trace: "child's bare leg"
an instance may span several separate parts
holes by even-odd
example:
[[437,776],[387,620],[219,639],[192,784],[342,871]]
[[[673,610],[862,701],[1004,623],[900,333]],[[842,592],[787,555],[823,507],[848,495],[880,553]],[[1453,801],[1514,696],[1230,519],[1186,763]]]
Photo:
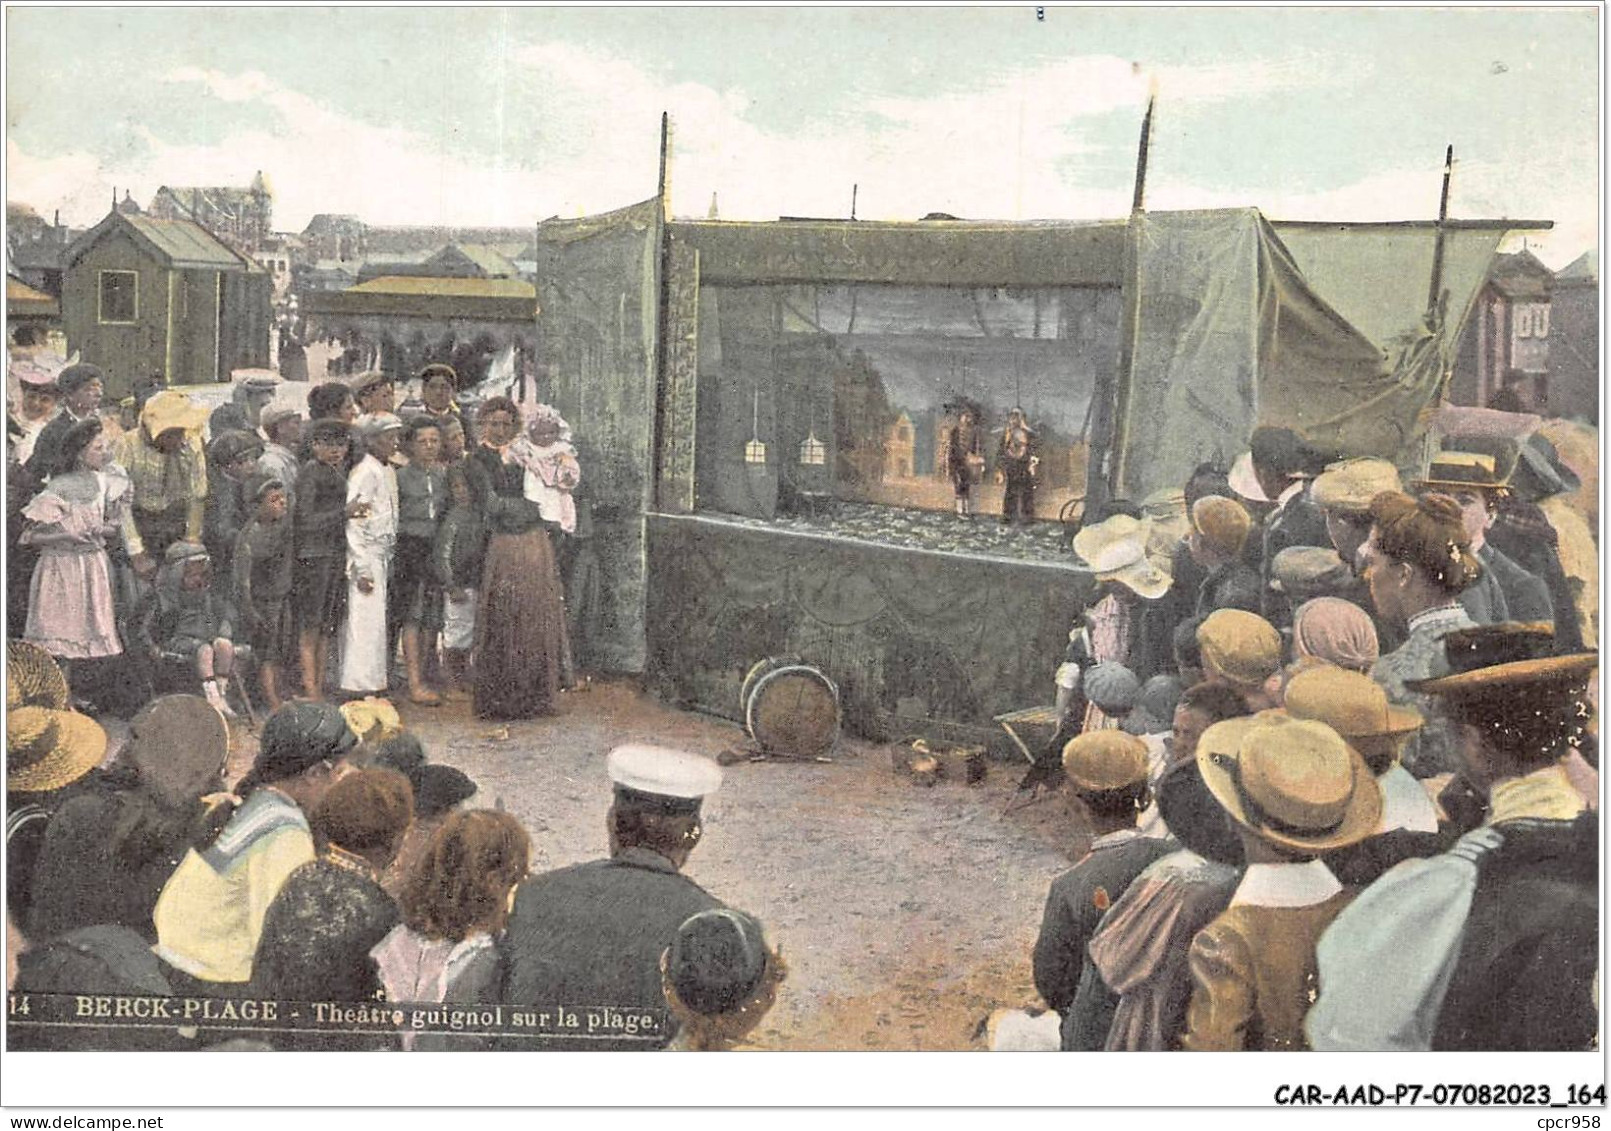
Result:
[[268,711],[273,714],[282,704],[279,689],[280,664],[272,662],[262,662],[259,666],[259,682]]
[[304,629],[299,632],[298,639],[303,689],[303,693],[306,698],[314,700],[321,698],[322,680],[323,671],[320,639],[317,630]]

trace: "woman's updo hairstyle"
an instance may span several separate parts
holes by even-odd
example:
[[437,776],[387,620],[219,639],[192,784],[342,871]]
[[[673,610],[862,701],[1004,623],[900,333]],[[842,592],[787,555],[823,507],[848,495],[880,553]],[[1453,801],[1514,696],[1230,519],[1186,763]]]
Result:
[[1399,492],[1382,492],[1372,500],[1370,512],[1375,531],[1375,544],[1378,550],[1390,558],[1414,566],[1450,595],[1457,594],[1476,582],[1481,576],[1482,566],[1471,552],[1459,504],[1448,496],[1434,493],[1415,498]]

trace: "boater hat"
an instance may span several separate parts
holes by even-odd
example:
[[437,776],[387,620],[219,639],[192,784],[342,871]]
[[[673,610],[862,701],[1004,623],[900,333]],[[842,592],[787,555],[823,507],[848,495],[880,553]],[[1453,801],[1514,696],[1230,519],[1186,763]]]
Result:
[[6,788],[9,793],[40,793],[58,790],[77,781],[97,766],[106,754],[107,734],[95,720],[76,712],[38,707],[19,707],[7,712]]
[[1379,787],[1362,758],[1333,729],[1321,722],[1267,714],[1228,720],[1209,726],[1199,741],[1196,758],[1206,787],[1235,823],[1263,841],[1297,852],[1315,855],[1346,847],[1371,836],[1379,821],[1382,803]]
[[1489,490],[1501,489],[1506,486],[1506,477],[1501,474],[1494,456],[1482,453],[1445,450],[1434,456],[1424,477],[1415,481],[1415,489],[1440,488],[1453,490],[1477,488]]
[[6,668],[7,710],[23,707],[42,707],[65,711],[69,707],[70,691],[66,679],[54,658],[40,646],[21,640],[7,640]]
[[1504,623],[1454,631],[1444,638],[1444,652],[1452,674],[1426,680],[1406,681],[1407,688],[1424,694],[1470,698],[1524,693],[1550,693],[1565,696],[1588,682],[1598,664],[1598,653],[1588,652],[1557,656],[1546,655],[1552,635],[1547,624]]

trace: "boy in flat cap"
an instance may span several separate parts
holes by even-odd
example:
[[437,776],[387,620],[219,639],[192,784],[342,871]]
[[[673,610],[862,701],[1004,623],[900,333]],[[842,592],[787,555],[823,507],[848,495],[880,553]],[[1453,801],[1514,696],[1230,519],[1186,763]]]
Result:
[[1257,572],[1243,561],[1245,547],[1251,528],[1251,520],[1243,506],[1234,500],[1220,496],[1206,496],[1195,503],[1190,512],[1192,530],[1186,543],[1193,560],[1206,573],[1198,589],[1195,616],[1204,617],[1221,608],[1235,608],[1258,614],[1261,608],[1260,580]]
[[255,432],[235,430],[215,434],[207,449],[209,468],[206,506],[202,539],[216,568],[215,579],[224,594],[230,595],[233,584],[233,564],[235,544],[251,516],[254,504],[245,495],[246,482],[254,473],[265,446]]
[[342,624],[345,605],[346,523],[364,510],[361,503],[348,504],[346,463],[350,441],[349,427],[342,419],[316,419],[310,431],[311,458],[304,463],[298,475],[299,490],[292,515],[294,555],[293,577],[298,630],[298,647],[304,698],[315,699],[322,697],[330,642]]
[[1109,729],[1079,735],[1065,745],[1063,759],[1066,779],[1089,815],[1094,836],[1086,856],[1052,883],[1033,957],[1035,985],[1048,1006],[1062,1014],[1062,1048],[1066,1051],[1101,1049],[1116,1000],[1088,967],[1087,944],[1106,912],[1146,866],[1177,847],[1167,839],[1142,836],[1136,822],[1150,802],[1147,747],[1139,737]]
[[[703,799],[719,787],[722,771],[709,759],[670,749],[634,744],[614,749],[607,760],[615,797],[607,818],[611,856],[535,876],[520,884],[501,945],[505,967],[502,1001],[510,1004],[579,1007],[602,1004],[666,1014],[660,966],[661,955],[675,940],[679,927],[694,915],[723,905],[680,872],[701,837],[700,813]],[[543,1042],[543,1048],[599,1049],[662,1048],[676,1033],[670,1021],[648,1040],[622,1033],[618,1039]],[[531,1047],[524,1041],[509,1047]]]
[[286,663],[293,661],[297,648],[295,615],[291,600],[293,581],[294,550],[285,485],[276,478],[260,475],[251,481],[249,493],[254,507],[253,517],[239,536],[235,553],[235,604],[256,660],[260,686],[270,713],[282,703],[280,676]]

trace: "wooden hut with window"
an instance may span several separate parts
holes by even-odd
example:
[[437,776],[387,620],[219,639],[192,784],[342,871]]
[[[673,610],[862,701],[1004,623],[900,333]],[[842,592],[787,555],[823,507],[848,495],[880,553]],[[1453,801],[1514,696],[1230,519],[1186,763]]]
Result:
[[69,348],[108,373],[108,396],[122,396],[147,380],[166,385],[190,385],[229,380],[232,369],[267,366],[269,359],[269,333],[272,323],[272,277],[262,267],[228,247],[199,224],[186,220],[164,220],[114,211],[66,249],[61,312]]

